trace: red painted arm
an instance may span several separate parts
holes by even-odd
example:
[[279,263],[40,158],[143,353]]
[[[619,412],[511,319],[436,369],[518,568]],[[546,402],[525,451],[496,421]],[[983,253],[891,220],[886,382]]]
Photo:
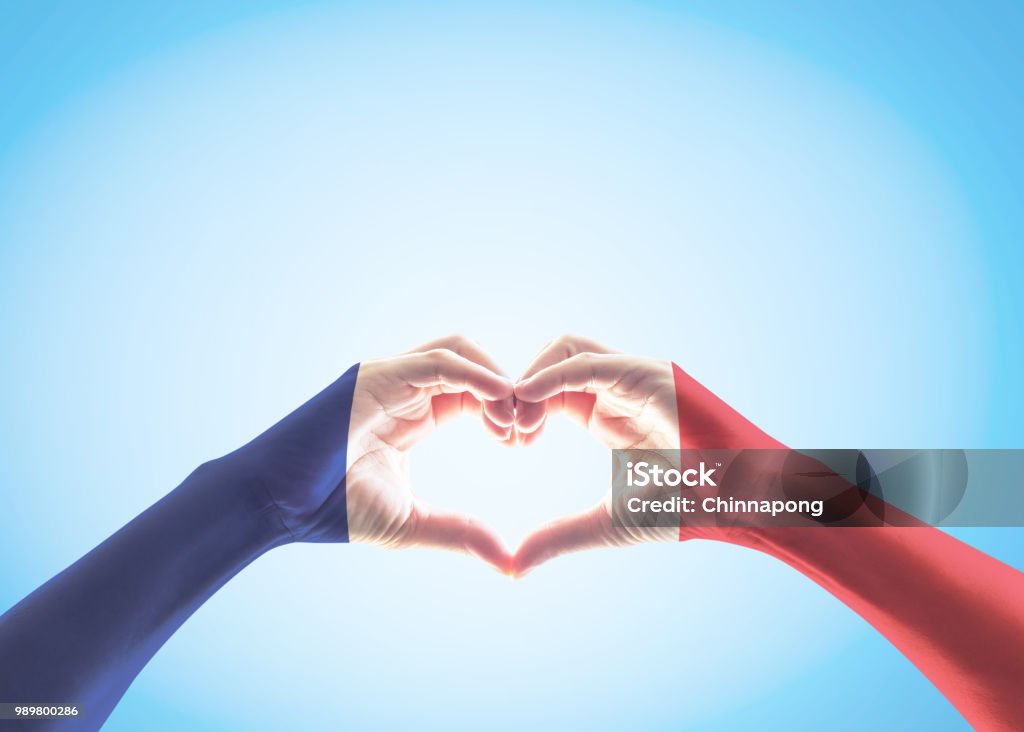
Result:
[[[718,530],[716,538],[757,549],[784,561],[833,594],[878,630],[924,673],[975,728],[987,730],[1024,730],[1024,574],[934,527],[890,527],[780,528],[752,530]],[[681,447],[730,448],[778,448],[783,447],[674,364]]]

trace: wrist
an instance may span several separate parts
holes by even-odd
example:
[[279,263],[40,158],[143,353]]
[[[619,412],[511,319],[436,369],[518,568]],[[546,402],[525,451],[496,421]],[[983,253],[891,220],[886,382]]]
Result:
[[280,510],[262,476],[248,469],[246,461],[239,460],[234,453],[200,464],[174,492],[194,493],[196,506],[201,508],[203,516],[210,520],[203,527],[214,533],[222,533],[225,538],[235,544],[243,555],[251,555],[250,560],[275,547],[294,541],[294,537],[282,517]]
[[346,488],[351,412],[359,367],[357,363],[330,385],[248,443],[229,454],[201,466],[198,478],[229,487],[246,511],[265,530],[284,530],[276,541],[348,542]]

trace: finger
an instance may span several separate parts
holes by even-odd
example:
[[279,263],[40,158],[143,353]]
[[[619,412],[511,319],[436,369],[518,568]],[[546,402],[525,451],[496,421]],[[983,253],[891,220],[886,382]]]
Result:
[[513,396],[509,397],[500,401],[485,401],[482,406],[484,416],[492,422],[504,428],[511,428],[515,422],[514,413],[514,405]]
[[[526,406],[541,413],[537,421],[528,421],[526,425],[517,424],[516,429],[521,434],[520,444],[527,445],[532,444],[543,430],[548,417],[563,413],[585,429],[589,429],[591,419],[596,401],[595,394],[579,392],[565,392],[540,402],[534,403],[518,402],[516,419],[519,420],[522,406]],[[534,412],[523,415],[523,419],[534,420]]]
[[521,380],[528,378],[543,369],[581,353],[614,353],[613,350],[593,340],[581,336],[571,335],[564,335],[547,344],[532,361],[520,377]]
[[601,391],[613,389],[629,371],[630,365],[628,357],[617,354],[605,354],[581,353],[543,369],[526,379],[519,381],[515,386],[515,395],[518,400],[528,402],[539,402],[566,392],[585,392],[593,394]]
[[[453,334],[427,343],[415,349],[409,353],[420,353],[440,349],[446,349],[501,376],[507,376],[492,356],[475,341],[461,334]],[[514,420],[514,405],[512,399],[508,398],[497,402],[484,402],[484,415],[496,425],[506,428],[512,427]]]
[[529,446],[535,443],[544,430],[544,425],[543,421],[538,428],[531,432],[522,432],[516,429],[516,438],[517,444],[524,446]]
[[[581,336],[564,335],[545,345],[529,365],[520,377],[520,381],[527,379],[542,370],[581,353],[613,353],[614,351],[596,341]],[[543,401],[533,402],[517,399],[515,417],[517,430],[527,433],[539,430],[544,423],[550,406]]]
[[609,513],[604,502],[577,515],[558,519],[538,529],[526,538],[513,556],[512,576],[521,577],[538,565],[566,553],[616,544],[616,533]]
[[462,415],[467,414],[479,417],[482,411],[481,402],[468,392],[461,393],[447,393],[434,396],[431,400],[431,406],[435,424],[439,425],[452,421]]
[[475,341],[461,334],[452,334],[426,343],[408,352],[409,353],[420,353],[433,350],[442,349],[449,350],[500,375],[506,375],[491,355],[487,352]]
[[513,395],[512,385],[508,378],[502,376],[447,349],[434,349],[429,351],[408,355],[401,358],[406,361],[399,374],[409,385],[418,388],[438,388],[441,393],[451,393],[470,392],[476,399],[495,401],[510,400]]
[[538,431],[543,425],[545,421],[547,413],[547,405],[544,401],[534,402],[528,402],[516,399],[515,416],[516,429],[520,432],[526,434]]
[[489,419],[483,412],[486,402],[482,403],[471,394],[467,392],[460,393],[445,393],[434,396],[431,400],[431,405],[435,424],[440,425],[451,421],[462,415],[467,414],[481,417],[487,431],[500,441],[507,441],[512,435],[513,428],[502,426]]
[[414,509],[414,518],[411,531],[402,544],[410,546],[420,546],[438,548],[469,553],[483,560],[503,574],[511,572],[512,560],[511,555],[499,537],[491,529],[475,518],[462,514],[431,509],[420,502]]

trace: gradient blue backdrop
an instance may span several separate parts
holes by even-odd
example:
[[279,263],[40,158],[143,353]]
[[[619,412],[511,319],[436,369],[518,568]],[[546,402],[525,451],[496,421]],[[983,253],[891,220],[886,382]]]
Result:
[[[358,360],[390,354],[454,330],[475,336],[515,374],[551,336],[575,330],[629,351],[674,359],[780,439],[807,447],[1022,447],[1022,220],[1024,99],[1020,87],[1024,13],[1012,3],[523,3],[301,3],[259,2],[4,3],[0,9],[0,503],[0,607],[5,609],[178,483],[194,466],[249,439]],[[692,543],[569,556],[514,584],[462,556],[392,552],[356,546],[295,546],[275,551],[248,569],[195,615],[144,671],[109,721],[109,729],[329,728],[536,729],[965,728],[959,716],[898,652],[829,595],[779,563],[732,546]],[[459,423],[436,434],[412,459],[417,489],[430,500],[479,512],[514,544],[536,523],[593,503],[607,483],[607,453],[569,425],[557,423],[534,450],[502,451],[476,425]],[[1018,567],[1024,566],[1021,530],[959,530],[958,535]]]

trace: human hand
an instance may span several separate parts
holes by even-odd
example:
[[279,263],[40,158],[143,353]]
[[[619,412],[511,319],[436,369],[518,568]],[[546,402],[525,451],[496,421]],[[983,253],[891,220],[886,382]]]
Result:
[[239,476],[270,495],[294,541],[326,542],[351,540],[391,547],[429,546],[470,552],[504,572],[511,559],[499,537],[470,515],[432,509],[412,492],[407,453],[439,425],[462,414],[477,415],[495,438],[510,443],[514,419],[512,385],[482,348],[464,337],[454,336],[429,343],[400,356],[361,363],[290,415],[238,451],[219,460],[229,474]]
[[[671,363],[617,353],[598,343],[578,336],[564,336],[546,345],[516,383],[516,428],[520,444],[531,444],[539,437],[550,415],[563,413],[586,429],[609,449],[679,449],[679,439],[676,398]],[[621,546],[642,541],[669,538],[666,532],[629,532],[616,527],[612,517],[622,506],[615,506],[609,489],[597,504],[578,514],[553,521],[531,533],[517,550],[513,563],[513,573],[521,576],[539,564],[563,553],[605,546]]]
[[[564,336],[545,347],[516,383],[516,426],[521,443],[528,444],[537,439],[549,415],[562,412],[585,428],[609,449],[651,450],[760,448],[783,447],[670,362],[619,354],[593,341],[575,336]],[[565,553],[589,548],[688,538],[678,529],[622,528],[629,523],[612,518],[624,516],[625,507],[608,491],[596,505],[578,514],[553,521],[527,536],[513,558],[513,573],[521,575],[549,559]]]

